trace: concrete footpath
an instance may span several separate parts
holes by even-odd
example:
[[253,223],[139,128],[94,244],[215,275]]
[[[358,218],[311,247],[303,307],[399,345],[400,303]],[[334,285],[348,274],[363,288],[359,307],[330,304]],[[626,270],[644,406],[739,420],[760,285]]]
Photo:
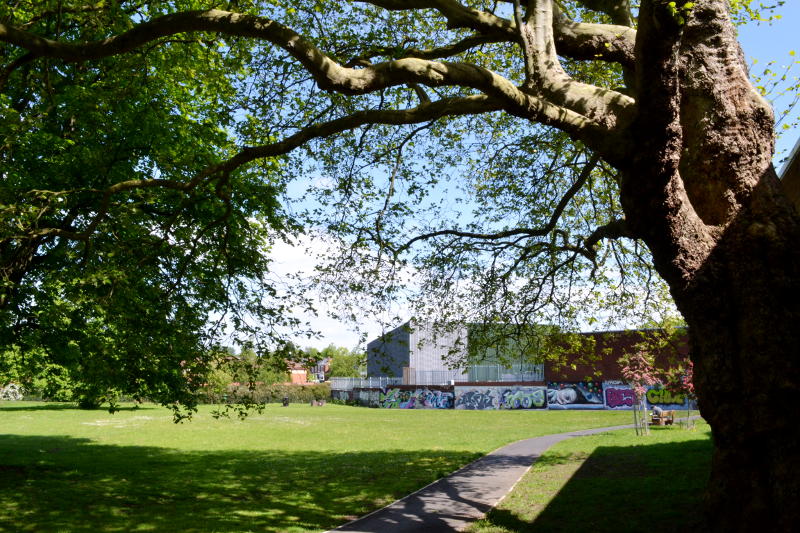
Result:
[[356,533],[447,532],[458,531],[483,516],[506,496],[542,453],[554,444],[566,439],[633,427],[633,425],[619,425],[544,436],[518,441],[503,447],[451,474],[388,506],[331,531]]

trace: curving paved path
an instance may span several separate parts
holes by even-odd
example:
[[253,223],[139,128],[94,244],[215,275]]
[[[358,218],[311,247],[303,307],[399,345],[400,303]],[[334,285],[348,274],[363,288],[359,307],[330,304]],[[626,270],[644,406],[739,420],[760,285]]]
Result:
[[542,453],[554,444],[570,438],[635,427],[631,425],[619,425],[544,436],[518,441],[505,446],[479,459],[448,476],[438,480],[390,505],[333,530],[335,532],[358,533],[390,533],[419,532],[432,533],[457,531],[483,516],[506,496]]

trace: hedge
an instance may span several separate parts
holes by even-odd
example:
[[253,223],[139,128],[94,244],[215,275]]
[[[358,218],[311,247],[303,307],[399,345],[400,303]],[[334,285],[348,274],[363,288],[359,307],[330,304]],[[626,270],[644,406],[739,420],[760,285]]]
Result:
[[284,397],[288,397],[290,403],[309,403],[313,400],[317,401],[322,400],[330,401],[331,397],[330,383],[308,384],[257,384],[252,392],[246,385],[230,385],[223,391],[204,390],[198,393],[198,402],[208,404],[218,404],[235,402],[239,399],[246,398],[251,402],[262,403],[281,403]]

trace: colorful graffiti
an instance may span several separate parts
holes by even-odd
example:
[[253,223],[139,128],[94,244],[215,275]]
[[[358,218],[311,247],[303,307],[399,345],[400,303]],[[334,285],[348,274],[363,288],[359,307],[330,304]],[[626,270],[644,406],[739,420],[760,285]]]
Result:
[[665,410],[687,408],[687,398],[685,394],[681,393],[674,393],[666,389],[658,387],[649,387],[646,393],[646,399],[649,407],[657,406]]
[[546,407],[546,387],[516,387],[505,389],[500,396],[500,408],[507,409],[540,409]]
[[496,388],[484,387],[479,387],[469,388],[455,387],[455,409],[480,410],[499,409],[499,394]]
[[449,409],[454,407],[454,396],[453,392],[427,389],[403,390],[396,388],[388,388],[381,392],[378,402],[380,407],[385,408],[416,409]]
[[534,386],[529,387],[519,386],[505,387],[455,387],[455,409],[481,410],[504,409],[531,409],[544,408],[546,404],[546,388]]
[[603,388],[605,400],[605,408],[610,409],[622,410],[625,409],[632,409],[636,401],[635,393],[630,386],[620,381],[607,381],[603,383]]
[[454,393],[449,391],[434,390],[426,389],[417,389],[415,392],[416,401],[415,402],[414,408],[440,409],[451,409],[454,405]]
[[584,381],[582,382],[548,382],[547,389],[547,401],[549,409],[604,409],[603,394],[603,388],[600,382]]
[[407,390],[402,390],[398,388],[388,388],[380,392],[379,401],[379,406],[382,408],[401,408],[403,409],[414,408],[414,402],[415,398],[412,398],[412,392]]

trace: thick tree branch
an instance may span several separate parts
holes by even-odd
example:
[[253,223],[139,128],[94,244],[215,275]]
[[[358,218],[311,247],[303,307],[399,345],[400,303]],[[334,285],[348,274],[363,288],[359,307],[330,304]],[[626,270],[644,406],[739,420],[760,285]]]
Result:
[[72,61],[81,61],[121,54],[153,40],[173,34],[194,31],[208,31],[262,39],[284,49],[304,66],[322,89],[348,94],[364,94],[393,86],[417,83],[434,87],[451,85],[473,88],[502,101],[505,110],[512,114],[558,128],[583,141],[612,162],[622,156],[611,134],[633,105],[633,100],[621,94],[564,80],[548,93],[565,105],[554,105],[541,97],[523,92],[509,80],[487,69],[470,64],[428,61],[414,58],[400,59],[357,69],[343,67],[293,30],[270,19],[211,9],[171,14],[145,22],[124,33],[104,40],[80,44],[54,41],[0,23],[0,40],[23,47],[38,55]]
[[634,52],[636,31],[628,26],[581,23],[572,21],[560,14],[554,21],[554,32],[556,48],[559,55],[579,60],[600,60],[618,63],[624,67],[630,68],[634,66],[635,60]]
[[[626,17],[612,17],[616,25],[577,23],[565,19],[554,27],[559,54],[579,60],[597,60],[617,62],[627,67],[633,66],[633,53],[636,32],[631,27],[630,15]],[[507,20],[490,13],[467,7],[454,0],[362,0],[365,2],[391,10],[426,9],[435,9],[445,16],[451,28],[468,28],[487,35],[505,35],[508,40],[520,40],[516,21]],[[611,0],[611,2],[627,5],[627,0]],[[515,0],[505,0],[511,3]],[[618,13],[625,13],[624,9]]]
[[[193,31],[210,31],[262,39],[284,49],[306,68],[321,88],[347,94],[363,94],[393,86],[415,83],[431,86],[455,85],[476,89],[501,100],[509,113],[559,128],[582,140],[612,161],[620,156],[619,145],[609,135],[620,119],[616,114],[625,114],[633,104],[632,100],[618,93],[595,88],[582,91],[580,96],[601,102],[591,108],[593,116],[588,118],[569,108],[555,105],[537,96],[524,93],[509,80],[487,69],[470,64],[428,61],[414,58],[399,59],[358,69],[344,68],[291,29],[269,19],[216,10],[177,13],[157,18],[139,25],[125,33],[101,41],[79,44],[57,42],[0,23],[0,40],[23,47],[38,55],[72,61],[96,59],[126,52],[152,40],[172,34]],[[566,98],[563,102],[583,108],[587,107],[579,100]],[[599,115],[602,108],[608,116]]]
[[344,66],[349,67],[358,65],[365,66],[372,64],[372,59],[378,57],[393,57],[412,58],[432,60],[450,57],[466,52],[476,47],[486,44],[501,42],[513,41],[514,39],[504,33],[496,33],[470,36],[449,45],[430,49],[405,48],[398,53],[395,48],[378,48],[367,51],[349,60]]
[[591,254],[595,253],[595,246],[602,240],[626,238],[635,239],[637,236],[624,218],[620,219],[616,219],[602,226],[597,227],[584,241],[584,246]]
[[230,159],[204,172],[205,176],[222,172],[229,172],[256,159],[278,156],[289,152],[313,139],[325,137],[370,124],[383,124],[400,125],[426,122],[448,116],[471,115],[501,110],[503,106],[499,100],[481,95],[467,97],[442,99],[434,102],[426,102],[414,108],[403,110],[365,110],[327,122],[310,126],[278,142],[255,147],[247,147]]
[[579,82],[571,78],[563,69],[556,52],[554,32],[554,15],[553,0],[538,0],[533,9],[531,19],[521,30],[530,49],[525,51],[532,56],[535,85],[548,100],[581,114],[610,128],[614,128],[623,123],[629,122],[632,118],[630,112],[633,107],[633,100],[619,93]]
[[633,21],[631,15],[629,0],[579,0],[579,2],[589,9],[602,12],[608,14],[613,22],[618,25],[627,26],[632,26]]
[[[496,100],[483,96],[474,96],[464,98],[452,98],[426,103],[408,110],[370,110],[358,112],[335,120],[307,127],[279,142],[255,147],[246,147],[235,156],[222,163],[209,167],[187,182],[161,179],[143,180],[129,180],[117,183],[103,190],[84,189],[47,194],[66,194],[78,192],[101,193],[102,197],[96,212],[90,223],[80,231],[50,227],[37,228],[11,238],[17,239],[27,239],[50,236],[57,236],[73,240],[87,240],[107,214],[112,196],[120,192],[145,188],[164,188],[187,192],[204,182],[221,177],[223,182],[231,172],[253,160],[283,155],[303,145],[312,139],[325,137],[370,124],[390,124],[397,125],[427,122],[447,116],[470,115],[501,110],[502,106]],[[42,193],[47,191],[30,191]]]
[[363,2],[368,3],[390,10],[429,9],[435,9],[447,18],[449,28],[465,28],[475,30],[482,33],[494,33],[501,32],[516,38],[516,29],[511,21],[487,12],[465,6],[456,0],[358,0]]

